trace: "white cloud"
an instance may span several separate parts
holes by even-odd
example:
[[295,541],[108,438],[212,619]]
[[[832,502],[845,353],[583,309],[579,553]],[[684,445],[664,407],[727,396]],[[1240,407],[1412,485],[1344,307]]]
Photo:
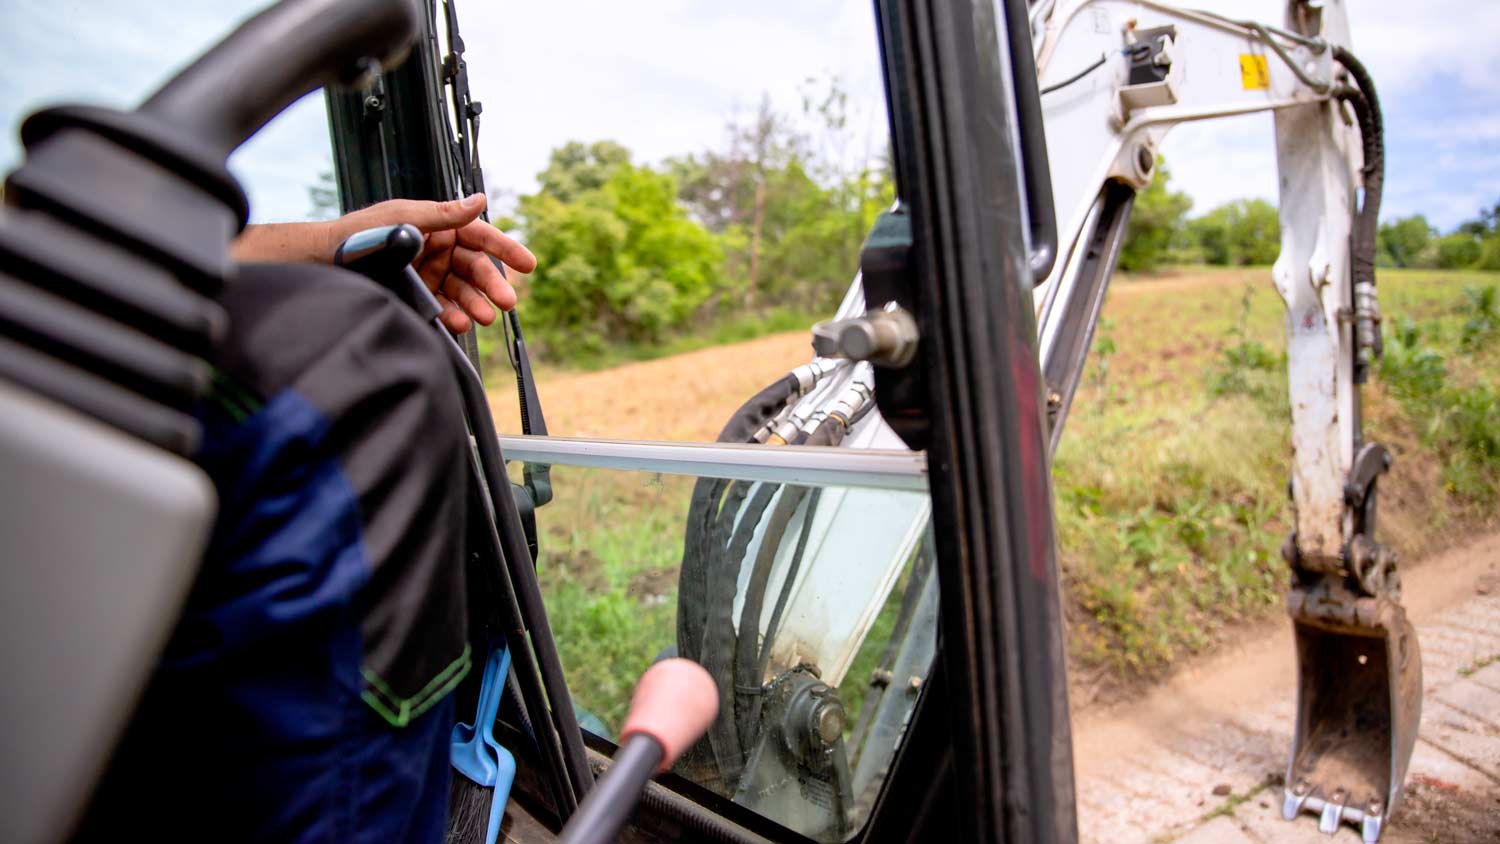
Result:
[[[708,4],[677,1],[650,4],[607,2],[542,3],[505,5],[461,4],[460,17],[475,95],[487,105],[480,149],[491,185],[528,190],[551,149],[568,140],[615,139],[649,162],[721,143],[726,122],[735,114],[753,111],[764,92],[784,113],[800,111],[799,87],[809,78],[836,74],[858,99],[863,126],[884,135],[884,109],[879,87],[878,54],[870,4],[853,0],[820,0],[806,3]],[[509,124],[496,133],[499,119]]]

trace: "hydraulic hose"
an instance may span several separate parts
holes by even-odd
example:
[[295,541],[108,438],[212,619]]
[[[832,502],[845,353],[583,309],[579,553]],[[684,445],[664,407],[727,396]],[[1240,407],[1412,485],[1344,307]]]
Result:
[[732,716],[718,718],[709,730],[709,738],[718,759],[721,774],[729,784],[737,782],[746,745],[739,729],[733,660],[736,649],[732,596],[736,593],[741,565],[756,529],[778,488],[775,484],[760,484],[743,509],[739,505],[754,484],[736,481],[732,486],[715,532],[721,536],[729,534],[728,542],[714,542],[709,575],[710,594],[721,597],[708,603],[707,622],[704,633],[701,663],[717,681],[722,712]]
[[753,739],[756,729],[756,721],[752,720],[753,704],[760,694],[763,676],[758,673],[761,647],[760,623],[770,576],[788,526],[810,490],[806,487],[789,487],[784,487],[765,529],[746,588],[735,644],[733,674],[734,707],[742,738]]
[[[742,742],[756,733],[763,701],[760,691],[776,635],[804,556],[821,488],[784,487],[782,495],[766,527],[747,586],[739,622],[734,665],[734,687],[737,716],[741,719],[739,729]],[[804,500],[808,502],[797,544],[795,548],[764,635],[760,636],[759,621],[776,556],[781,547],[790,523]],[[846,425],[838,416],[829,416],[809,435],[802,434],[802,444],[813,446],[837,446],[853,423]]]
[[[754,671],[735,664],[739,648],[733,619],[733,601],[746,551],[778,487],[714,478],[700,478],[694,486],[685,530],[683,559],[679,575],[678,618],[678,655],[700,662],[716,678],[725,715],[712,724],[698,759],[711,750],[718,773],[728,787],[733,788],[743,766],[746,743],[741,727],[744,710],[735,688],[736,678],[748,676]],[[746,443],[759,441],[756,437],[841,363],[820,359],[798,367],[758,392],[732,415],[717,438],[719,442]],[[791,442],[797,445],[809,438],[804,434],[795,434]]]
[[1332,54],[1334,59],[1347,69],[1357,88],[1342,85],[1334,90],[1334,97],[1351,105],[1360,128],[1364,162],[1362,173],[1364,186],[1363,197],[1355,219],[1351,239],[1353,296],[1356,316],[1356,340],[1359,349],[1356,370],[1357,382],[1364,382],[1370,364],[1383,353],[1375,294],[1376,284],[1375,267],[1379,212],[1383,193],[1384,160],[1383,117],[1373,81],[1363,64],[1343,47],[1334,46]]
[[794,374],[788,374],[762,390],[741,406],[726,424],[717,438],[718,442],[735,443],[748,442],[756,431],[768,419],[775,415],[789,400],[800,392],[800,383]]
[[[711,554],[712,526],[717,522],[720,500],[730,483],[720,478],[701,478],[694,484],[684,538],[684,553],[679,575],[678,623],[678,654],[699,662],[708,592],[708,561]],[[719,434],[717,442],[744,443],[798,393],[801,385],[795,375],[790,373],[761,390],[734,413]]]
[[817,488],[812,490],[808,500],[807,510],[798,539],[798,543],[795,549],[767,626],[754,676],[763,677],[768,666],[771,652],[771,644],[778,634],[782,617],[789,600],[792,589],[798,575],[810,536],[813,519],[823,488]]

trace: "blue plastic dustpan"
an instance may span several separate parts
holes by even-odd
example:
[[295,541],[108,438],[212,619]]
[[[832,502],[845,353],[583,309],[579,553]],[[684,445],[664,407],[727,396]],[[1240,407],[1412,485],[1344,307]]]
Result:
[[486,839],[491,844],[497,840],[503,813],[514,778],[516,766],[513,756],[494,739],[493,728],[508,675],[510,659],[507,647],[495,647],[487,659],[482,679],[474,724],[456,723],[450,735],[450,761],[458,772],[478,785],[493,789]]

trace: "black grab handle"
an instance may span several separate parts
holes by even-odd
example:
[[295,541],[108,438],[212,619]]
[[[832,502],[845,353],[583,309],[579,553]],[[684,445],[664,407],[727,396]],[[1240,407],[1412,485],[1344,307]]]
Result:
[[1004,7],[1005,24],[1017,106],[1024,183],[1028,212],[1031,251],[1028,260],[1034,284],[1040,284],[1047,278],[1057,260],[1058,242],[1056,216],[1040,95],[1034,58],[1029,17],[1025,0],[1006,0]]
[[298,98],[326,84],[354,82],[365,71],[394,64],[404,57],[422,23],[423,9],[416,0],[283,0],[253,17],[151,96],[139,109],[207,142],[226,155]]

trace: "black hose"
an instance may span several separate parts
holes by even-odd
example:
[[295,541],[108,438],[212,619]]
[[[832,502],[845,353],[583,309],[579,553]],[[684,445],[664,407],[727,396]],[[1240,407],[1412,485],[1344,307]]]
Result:
[[717,438],[718,442],[744,443],[750,441],[755,432],[779,411],[801,388],[795,375],[788,374],[762,390],[741,406],[726,424]]
[[[733,685],[736,717],[739,721],[739,730],[743,744],[753,744],[757,721],[754,703],[760,697],[763,674],[759,672],[761,648],[760,625],[764,601],[775,559],[790,523],[809,491],[807,487],[782,486],[782,493],[764,531],[753,568],[747,583],[738,626],[733,667]],[[764,643],[768,649],[771,642],[769,631]]]
[[1067,79],[1040,89],[1040,94],[1045,95],[1064,88],[1081,80],[1097,69],[1103,66],[1109,57],[1109,53],[1104,53],[1093,63]]
[[[700,660],[707,602],[708,561],[712,551],[712,526],[716,523],[720,501],[730,482],[717,478],[700,478],[694,485],[684,534],[684,552],[679,574],[677,635],[678,655],[696,661]],[[788,374],[760,391],[733,414],[718,436],[717,442],[745,443],[799,391],[800,385],[795,376]]]
[[[1379,213],[1383,191],[1384,163],[1383,117],[1373,80],[1364,66],[1343,47],[1335,46],[1332,52],[1333,58],[1346,68],[1358,87],[1341,86],[1334,91],[1335,97],[1350,104],[1360,128],[1364,162],[1362,173],[1364,185],[1363,197],[1355,219],[1351,239],[1352,279],[1357,291],[1360,284],[1367,283],[1373,287],[1376,282],[1376,259]],[[1372,352],[1375,357],[1381,356],[1383,345],[1377,323]]]
[[1350,102],[1360,126],[1364,158],[1364,196],[1359,211],[1354,243],[1356,283],[1362,280],[1375,283],[1374,263],[1379,210],[1383,191],[1384,161],[1383,116],[1373,80],[1364,66],[1346,49],[1335,46],[1332,56],[1348,70],[1358,88],[1357,92],[1341,89],[1336,92],[1339,99]]
[[724,782],[732,786],[737,782],[744,761],[745,743],[740,732],[734,683],[733,659],[736,648],[736,634],[733,617],[733,597],[737,588],[739,573],[750,542],[779,485],[761,483],[742,510],[740,504],[754,484],[736,481],[731,487],[715,528],[716,537],[728,537],[713,543],[709,579],[709,594],[724,597],[708,604],[701,663],[715,679],[718,688],[721,712],[708,733]]
[[679,570],[677,620],[677,656],[699,662],[705,610],[709,524],[727,483],[720,478],[699,478],[694,485],[685,527],[683,556]]
[[[510,483],[482,384],[457,342],[448,344],[473,429],[480,467],[492,501],[498,535],[496,542],[510,581],[508,591],[513,594],[526,628],[511,639],[513,665],[529,660],[524,643],[529,637],[549,705],[526,701],[534,720],[540,711],[549,713],[567,776],[562,783],[570,786],[559,805],[565,818],[593,783],[579,727],[540,593]],[[547,735],[549,731],[541,730],[538,735]]]
[[846,429],[850,430],[866,417],[876,406],[876,402],[872,397],[864,402],[848,421]]
[[[764,697],[750,689],[761,684],[769,663],[772,647],[804,557],[822,488],[795,487],[787,491],[767,527],[747,591],[740,622],[740,637],[736,646],[735,683],[737,696],[749,704],[742,735],[754,730],[760,719]],[[759,617],[775,554],[782,542],[791,517],[801,502],[803,496],[807,496],[807,505],[798,539],[763,638],[759,637]],[[810,436],[798,436],[809,446],[837,446],[853,425],[843,423],[838,417],[828,416]],[[860,410],[865,413],[873,401]],[[783,507],[789,507],[783,519]],[[749,639],[744,635],[747,630],[751,632]]]

